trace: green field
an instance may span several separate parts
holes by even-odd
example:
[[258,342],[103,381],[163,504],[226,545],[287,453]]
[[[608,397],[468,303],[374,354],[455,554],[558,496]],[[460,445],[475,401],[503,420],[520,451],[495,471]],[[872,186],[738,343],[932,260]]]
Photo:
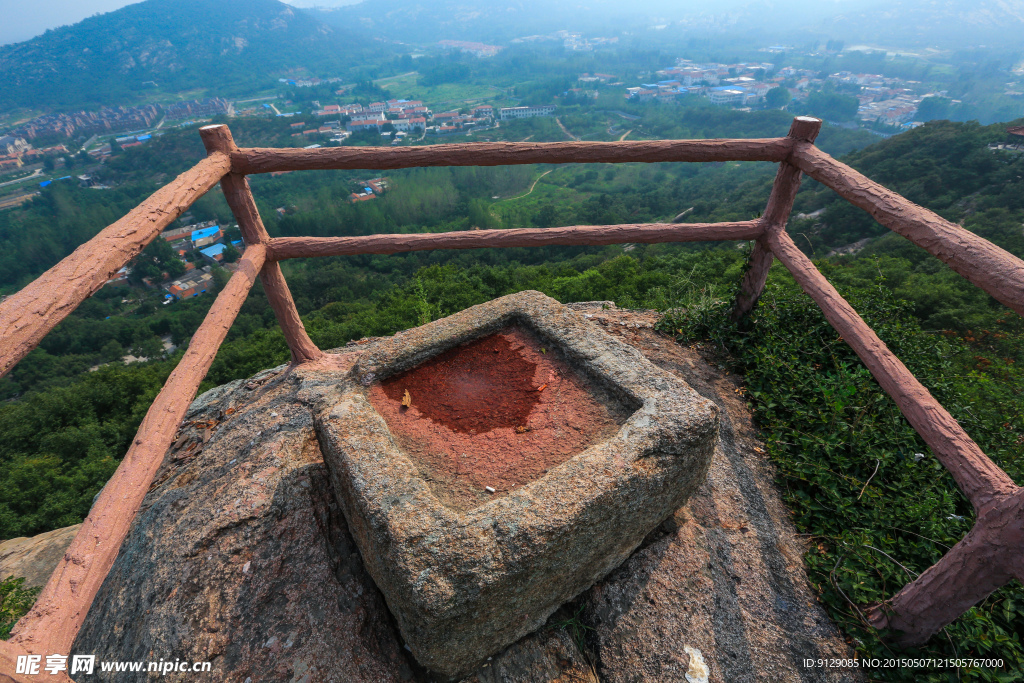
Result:
[[451,108],[456,108],[461,105],[467,100],[491,100],[501,95],[503,91],[494,89],[484,85],[457,83],[448,83],[435,86],[419,86],[418,81],[418,74],[410,73],[397,77],[379,80],[374,83],[386,90],[396,98],[417,99],[421,100],[429,107],[445,106]]

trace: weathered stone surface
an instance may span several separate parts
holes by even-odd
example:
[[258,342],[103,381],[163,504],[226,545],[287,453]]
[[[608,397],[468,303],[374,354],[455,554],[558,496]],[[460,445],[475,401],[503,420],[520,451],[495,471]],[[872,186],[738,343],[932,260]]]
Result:
[[657,315],[579,306],[589,319],[641,351],[656,365],[681,377],[721,409],[721,436],[707,479],[689,502],[658,528],[624,564],[580,598],[585,607],[584,622],[593,628],[588,639],[601,681],[630,682],[684,682],[688,664],[685,647],[700,650],[710,670],[710,680],[737,683],[752,681],[860,681],[862,676],[855,670],[802,667],[802,658],[849,658],[852,654],[808,586],[801,559],[805,551],[773,486],[773,473],[740,392],[740,380],[707,363],[696,350],[683,347],[652,329]]
[[[167,675],[165,681],[287,682],[433,681],[404,648],[385,603],[365,569],[338,507],[314,437],[311,396],[321,395],[354,360],[345,356],[302,375],[281,368],[203,394],[193,405],[177,447],[169,452],[159,482],[153,487],[72,651],[108,660],[213,659],[212,674]],[[655,315],[574,304],[590,321],[632,345],[665,370],[675,373],[721,408],[721,439],[708,478],[681,510],[655,530],[623,564],[532,635],[525,636],[467,678],[474,683],[538,683],[663,681],[683,683],[689,660],[685,647],[699,649],[711,670],[710,681],[848,681],[861,679],[838,669],[802,669],[801,657],[849,657],[849,651],[810,592],[800,559],[804,552],[772,485],[772,474],[737,388],[740,382],[705,362],[699,354],[650,329]],[[580,608],[587,653],[582,653],[563,629],[553,627]],[[353,343],[345,351],[363,351],[377,342]],[[85,677],[80,680],[133,680],[121,677]]]
[[[395,336],[361,355],[350,376],[318,401],[317,429],[337,496],[363,558],[414,655],[428,669],[452,677],[468,674],[486,658],[540,627],[554,611],[620,564],[655,526],[677,509],[704,479],[718,433],[717,409],[676,377],[655,367],[633,348],[588,325],[582,315],[535,291],[503,297]],[[460,344],[512,324],[528,327],[587,376],[634,410],[617,432],[550,470],[546,475],[487,503],[461,513],[444,505],[434,494],[367,399],[368,386]]]
[[28,538],[20,537],[0,542],[0,580],[11,576],[25,578],[24,588],[40,586],[45,584],[81,525],[80,524],[51,531]]
[[383,682],[411,680],[412,672],[391,627],[386,607],[364,570],[333,497],[308,410],[295,398],[295,377],[279,369],[245,382],[236,382],[201,396],[189,413],[176,448],[169,455],[75,643],[74,652],[94,653],[102,660],[157,660],[161,658],[213,662],[208,681],[350,681]]
[[565,630],[558,628],[543,628],[538,631],[524,637],[480,667],[477,672],[464,679],[461,683],[599,683],[596,673],[590,663]]

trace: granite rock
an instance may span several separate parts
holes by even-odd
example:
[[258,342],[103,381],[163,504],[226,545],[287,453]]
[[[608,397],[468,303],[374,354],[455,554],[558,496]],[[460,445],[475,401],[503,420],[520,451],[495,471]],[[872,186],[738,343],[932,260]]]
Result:
[[[71,651],[109,660],[176,658],[213,661],[212,673],[164,676],[167,681],[357,683],[437,680],[409,654],[382,596],[374,584],[338,506],[313,425],[314,399],[352,368],[356,356],[343,353],[305,374],[282,367],[212,390],[197,399]],[[800,561],[805,551],[773,486],[773,474],[739,391],[741,381],[708,363],[698,352],[652,330],[657,315],[574,303],[588,323],[612,333],[720,407],[720,437],[707,478],[682,508],[651,532],[626,561],[538,629],[505,649],[468,676],[466,683],[681,682],[694,665],[690,651],[703,656],[713,681],[860,681],[858,671],[802,668],[802,657],[850,658],[851,652],[815,598]],[[380,340],[361,340],[340,351],[353,354],[374,349]],[[85,677],[80,680],[135,680],[122,675]]]
[[0,580],[11,576],[25,578],[24,588],[43,586],[47,581],[80,527],[80,524],[40,534],[30,538],[20,537],[0,542]]

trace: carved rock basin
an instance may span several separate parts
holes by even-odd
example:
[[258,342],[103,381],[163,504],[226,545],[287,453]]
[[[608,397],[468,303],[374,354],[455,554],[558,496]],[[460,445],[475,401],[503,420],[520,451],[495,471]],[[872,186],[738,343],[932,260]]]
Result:
[[[582,315],[537,292],[524,292],[494,300],[382,341],[358,359],[351,373],[318,400],[317,430],[336,494],[366,567],[380,589],[412,654],[427,668],[451,678],[469,672],[480,662],[543,624],[554,611],[622,563],[654,527],[680,507],[705,478],[718,432],[717,408],[681,380],[657,368],[634,349],[586,323]],[[406,400],[410,407],[401,406],[405,385],[416,389]]]

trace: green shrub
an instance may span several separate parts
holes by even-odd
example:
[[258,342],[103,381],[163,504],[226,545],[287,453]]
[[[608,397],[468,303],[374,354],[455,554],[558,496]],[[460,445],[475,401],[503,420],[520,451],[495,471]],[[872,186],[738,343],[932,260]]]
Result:
[[0,581],[0,640],[6,640],[17,621],[29,611],[41,590],[41,587],[27,588],[22,588],[25,578],[11,576]]
[[[671,313],[661,325],[687,343],[703,343],[744,375],[748,400],[777,471],[778,482],[798,531],[811,536],[812,547],[805,557],[809,577],[821,601],[862,657],[891,657],[897,647],[865,623],[857,606],[891,597],[915,575],[933,564],[970,529],[974,517],[971,505],[894,404],[813,303],[788,280],[770,284],[750,319],[738,325],[728,319],[732,296],[689,296],[689,308]],[[994,460],[1019,482],[1024,471],[1024,456],[1021,452],[1021,385],[995,382],[972,368],[973,354],[959,337],[923,332],[908,303],[899,300],[879,281],[877,285],[845,293],[856,310]],[[873,669],[874,679],[894,681],[1024,681],[1024,590],[1016,581],[993,594],[908,656],[1003,658],[1004,670]]]

